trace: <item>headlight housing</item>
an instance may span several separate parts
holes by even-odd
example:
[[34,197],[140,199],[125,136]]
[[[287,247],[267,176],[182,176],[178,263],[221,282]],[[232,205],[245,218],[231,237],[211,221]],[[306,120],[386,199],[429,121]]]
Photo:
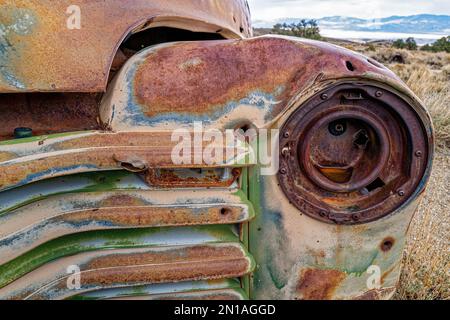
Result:
[[370,84],[358,83],[347,83],[338,85],[317,94],[294,112],[284,125],[281,132],[280,145],[281,154],[279,178],[280,185],[288,198],[300,211],[314,218],[328,223],[347,224],[367,223],[388,215],[405,203],[418,188],[424,176],[429,157],[427,135],[422,122],[412,107],[398,95],[388,89]]

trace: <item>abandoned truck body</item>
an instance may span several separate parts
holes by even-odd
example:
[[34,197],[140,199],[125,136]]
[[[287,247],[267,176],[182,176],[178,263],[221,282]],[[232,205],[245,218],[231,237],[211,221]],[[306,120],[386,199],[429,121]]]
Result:
[[[421,102],[392,72],[371,59],[336,46],[316,41],[272,36],[252,38],[249,8],[245,0],[170,0],[138,0],[78,1],[75,7],[67,0],[0,0],[0,299],[174,299],[388,299],[393,295],[400,273],[402,254],[408,229],[429,176],[433,157],[433,135],[430,117]],[[246,148],[232,150],[222,162],[175,163],[171,155],[176,145],[172,135],[175,129],[185,129],[191,137],[193,124],[200,122],[205,130],[279,130],[279,135],[269,136],[269,144],[280,143],[271,150],[271,159],[280,165],[275,174],[262,174],[264,165],[256,159],[242,163],[231,160],[249,155]],[[216,141],[220,148],[228,151],[228,145]]]

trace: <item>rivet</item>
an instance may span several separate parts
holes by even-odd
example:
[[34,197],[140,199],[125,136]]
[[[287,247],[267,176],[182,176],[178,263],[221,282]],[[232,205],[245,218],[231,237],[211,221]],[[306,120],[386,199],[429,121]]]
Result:
[[328,98],[328,94],[325,93],[321,95],[321,99],[323,100],[327,100]]
[[415,155],[418,157],[422,157],[423,154],[422,151],[418,150],[419,151],[416,151]]
[[285,131],[283,135],[284,137],[285,138],[289,138],[290,136],[290,134],[287,130],[286,133]]
[[284,175],[287,174],[287,170],[285,168],[281,168],[280,171],[280,173]]
[[404,190],[399,190],[398,193],[398,195],[402,197],[406,195],[405,194]]
[[383,92],[381,91],[376,91],[375,95],[376,97],[380,97],[383,96]]
[[286,157],[290,154],[290,149],[287,147],[286,147],[282,149],[282,155]]
[[352,219],[355,221],[359,221],[361,219],[361,215],[357,213],[352,215]]

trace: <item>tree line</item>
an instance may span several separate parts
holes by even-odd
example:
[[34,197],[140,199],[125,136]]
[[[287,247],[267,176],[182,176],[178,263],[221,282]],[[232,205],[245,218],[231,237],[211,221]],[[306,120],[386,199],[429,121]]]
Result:
[[303,19],[296,23],[279,23],[273,26],[272,33],[282,35],[293,36],[305,38],[319,40],[321,40],[320,29],[316,20],[309,20]]
[[[450,53],[450,36],[449,36],[439,39],[431,44],[427,44],[421,47],[420,50],[424,51],[437,52],[445,52]],[[393,47],[401,49],[413,50],[417,50],[418,46],[414,38],[409,38],[405,40],[399,39],[393,42]]]

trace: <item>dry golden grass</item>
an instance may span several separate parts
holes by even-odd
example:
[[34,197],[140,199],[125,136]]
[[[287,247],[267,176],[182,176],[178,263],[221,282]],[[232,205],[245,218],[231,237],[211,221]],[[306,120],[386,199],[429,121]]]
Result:
[[410,230],[408,242],[404,255],[403,270],[398,290],[395,299],[414,300],[450,299],[450,259],[449,250],[450,198],[449,194],[450,186],[450,156],[443,154],[438,154],[427,192],[414,219]]
[[[386,64],[389,68],[398,74],[406,83],[422,100],[427,107],[432,117],[436,131],[437,147],[441,150],[450,148],[450,54],[444,53],[432,53],[420,51],[412,51],[402,50],[384,47],[379,47],[374,51],[370,51],[360,46],[353,49],[361,51],[382,63]],[[403,60],[403,63],[398,63],[398,60]]]
[[[426,194],[412,223],[404,256],[404,265],[399,288],[395,298],[413,300],[450,299],[450,230],[449,226],[450,220],[450,54],[443,53],[413,52],[382,47],[370,50],[361,46],[356,49],[385,64],[400,76],[408,85],[422,100],[429,110],[435,126],[437,145],[437,154],[431,179]],[[397,63],[399,56],[403,58],[403,63]]]

